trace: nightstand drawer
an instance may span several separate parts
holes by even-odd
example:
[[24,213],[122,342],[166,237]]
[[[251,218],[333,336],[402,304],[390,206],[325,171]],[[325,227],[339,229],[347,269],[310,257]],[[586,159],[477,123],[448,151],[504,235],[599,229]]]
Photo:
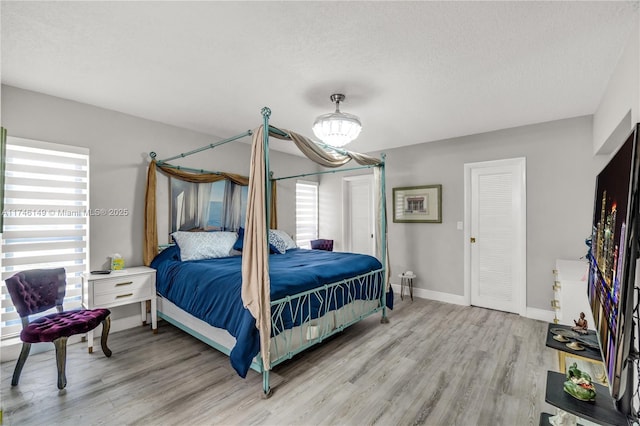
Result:
[[94,281],[93,287],[94,299],[98,299],[99,296],[117,293],[118,294],[134,293],[139,294],[141,293],[141,289],[146,292],[145,296],[149,298],[152,285],[151,281],[154,277],[148,274],[140,274],[138,275],[124,275],[120,277],[116,277]]
[[99,295],[95,293],[93,304],[97,307],[108,307],[114,304],[120,305],[138,301],[150,299],[150,289],[147,287],[142,287],[140,288],[134,288],[122,289],[121,291]]

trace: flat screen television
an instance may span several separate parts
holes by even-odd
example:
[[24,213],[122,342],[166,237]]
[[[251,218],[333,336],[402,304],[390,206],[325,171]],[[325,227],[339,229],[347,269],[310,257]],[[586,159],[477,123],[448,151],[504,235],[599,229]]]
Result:
[[589,277],[588,296],[592,311],[610,391],[614,399],[619,400],[623,397],[628,376],[627,371],[631,347],[633,320],[635,268],[638,251],[638,167],[638,140],[640,128],[640,122],[597,176],[592,228],[591,248],[589,252]]

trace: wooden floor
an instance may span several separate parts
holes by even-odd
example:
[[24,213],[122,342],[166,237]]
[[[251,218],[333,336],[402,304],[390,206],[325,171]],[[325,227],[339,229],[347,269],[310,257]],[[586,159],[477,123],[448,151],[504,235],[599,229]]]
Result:
[[272,373],[273,396],[266,400],[261,399],[261,375],[251,370],[245,380],[234,373],[227,357],[161,320],[157,336],[142,327],[111,334],[109,341],[114,356],[106,358],[99,349],[88,355],[85,345],[75,344],[68,348],[67,373],[68,386],[64,391],[57,391],[54,353],[49,352],[32,355],[27,361],[18,387],[9,385],[15,362],[2,363],[2,404],[5,425],[233,425],[237,424],[300,425],[366,425],[539,425],[541,411],[555,413],[554,408],[544,402],[546,371],[557,370],[557,354],[544,346],[547,323],[501,312],[418,299],[412,302],[396,297],[396,308],[389,313],[390,324],[380,324],[378,314],[349,328],[339,335],[275,368]]

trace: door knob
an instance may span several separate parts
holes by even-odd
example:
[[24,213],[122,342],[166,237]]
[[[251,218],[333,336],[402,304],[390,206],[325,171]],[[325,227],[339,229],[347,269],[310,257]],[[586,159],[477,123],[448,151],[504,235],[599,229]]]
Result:
[[476,242],[476,238],[475,237],[471,237],[470,239],[470,243],[474,243]]

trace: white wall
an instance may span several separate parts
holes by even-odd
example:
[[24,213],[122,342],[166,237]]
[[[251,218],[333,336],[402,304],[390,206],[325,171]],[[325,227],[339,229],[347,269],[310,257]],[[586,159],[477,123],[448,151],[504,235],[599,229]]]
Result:
[[606,91],[594,115],[593,134],[593,149],[595,154],[608,154],[614,152],[625,139],[626,135],[630,132],[634,124],[640,121],[640,23],[636,19],[636,26],[633,31],[620,59],[608,83]]
[[[464,220],[464,163],[519,157],[526,157],[527,165],[527,307],[550,311],[553,279],[552,271],[556,258],[577,259],[586,253],[585,238],[589,236],[592,217],[595,176],[603,164],[603,159],[592,157],[592,117],[580,117],[423,144],[386,151],[387,202],[389,207],[389,244],[393,283],[397,274],[405,270],[412,270],[417,274],[416,287],[433,292],[460,296],[464,295],[463,232],[456,229],[457,222]],[[394,223],[391,217],[392,187],[443,184],[442,202],[443,220],[441,224],[421,223]],[[332,217],[325,216],[321,224],[321,235],[339,239],[340,203],[341,175],[324,175],[321,180],[320,189],[324,215],[334,213]]]
[[[90,148],[90,208],[128,208],[129,215],[120,217],[92,216],[90,220],[90,269],[102,269],[107,266],[111,254],[117,252],[123,255],[128,266],[142,265],[144,200],[146,184],[146,172],[150,151],[155,151],[161,159],[207,145],[221,139],[192,131],[96,107],[17,88],[2,85],[2,126],[8,128],[8,135]],[[247,144],[237,141],[171,163],[211,170],[217,170],[249,175],[250,138],[246,138]],[[279,228],[295,234],[295,180],[278,182],[278,208]],[[272,151],[270,158],[272,169],[278,177],[314,171],[318,168],[304,158]],[[132,305],[113,310],[113,319],[139,315],[139,307]],[[168,210],[159,209],[159,235],[163,237],[162,223],[167,224]],[[262,122],[259,106],[255,106],[256,114],[255,123],[247,123],[248,127],[258,127]],[[159,178],[158,186],[162,189],[163,180]]]

